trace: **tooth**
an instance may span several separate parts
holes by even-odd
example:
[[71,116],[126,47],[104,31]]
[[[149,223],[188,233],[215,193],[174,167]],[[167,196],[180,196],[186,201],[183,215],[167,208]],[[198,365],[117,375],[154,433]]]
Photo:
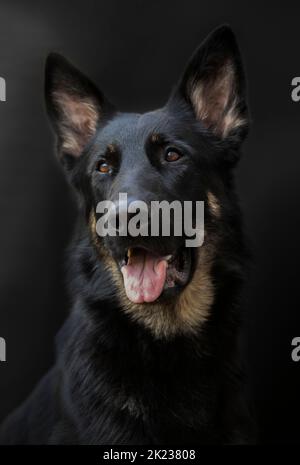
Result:
[[171,254],[164,257],[164,258],[167,262],[171,260],[172,259],[172,255]]
[[127,251],[127,255],[128,259],[131,257],[132,253],[132,249],[130,247]]

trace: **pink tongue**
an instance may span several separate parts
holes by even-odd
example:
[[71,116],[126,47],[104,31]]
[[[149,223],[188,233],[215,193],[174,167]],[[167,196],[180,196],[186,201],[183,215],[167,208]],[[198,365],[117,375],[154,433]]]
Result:
[[148,252],[144,251],[130,257],[129,263],[121,268],[121,271],[123,275],[125,289],[128,298],[134,303],[153,302],[159,297],[163,289],[166,277],[167,261]]

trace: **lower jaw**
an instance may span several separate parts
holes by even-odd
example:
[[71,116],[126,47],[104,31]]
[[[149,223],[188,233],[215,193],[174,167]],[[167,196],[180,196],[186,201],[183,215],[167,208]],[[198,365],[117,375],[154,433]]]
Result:
[[[194,262],[194,255],[192,249],[180,249],[170,260],[170,264],[167,273],[163,289],[162,290],[158,297],[153,300],[136,302],[131,300],[128,296],[128,300],[134,303],[149,305],[161,304],[162,303],[166,304],[176,300],[190,281],[193,274]],[[126,292],[125,285],[123,281],[125,293]]]
[[183,291],[187,284],[185,285],[177,285],[174,287],[170,287],[164,288],[161,294],[152,304],[157,304],[164,303],[169,302],[167,303],[173,302],[178,298]]

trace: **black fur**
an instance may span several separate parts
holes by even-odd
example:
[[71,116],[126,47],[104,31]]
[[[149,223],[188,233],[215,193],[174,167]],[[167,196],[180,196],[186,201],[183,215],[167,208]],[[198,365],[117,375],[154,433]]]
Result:
[[[4,422],[1,431],[1,444],[224,444],[252,442],[252,424],[243,395],[243,381],[238,354],[238,341],[240,313],[239,301],[246,256],[241,225],[241,217],[234,191],[233,169],[240,155],[240,145],[247,132],[247,112],[244,76],[240,56],[233,33],[226,25],[212,33],[193,56],[164,109],[142,115],[119,114],[94,85],[61,57],[53,54],[48,58],[46,76],[46,98],[48,110],[57,135],[58,153],[70,182],[77,193],[79,209],[77,233],[69,252],[69,289],[73,304],[72,312],[57,338],[57,362],[25,403]],[[104,249],[117,261],[128,238],[105,238],[98,247],[91,236],[90,213],[100,199],[115,198],[118,192],[127,192],[130,197],[146,200],[156,199],[207,200],[208,192],[212,192],[221,206],[221,216],[215,215],[207,207],[205,220],[206,234],[217,242],[211,270],[215,297],[209,312],[209,318],[193,332],[160,337],[122,311],[115,282],[99,256]],[[223,64],[228,62],[230,93],[227,105],[219,114],[217,105],[206,119],[201,120],[191,88],[200,85],[213,96],[221,92],[218,77],[228,69]],[[70,98],[70,108],[74,110],[73,97],[79,106],[87,101],[92,112],[83,107],[82,124],[76,127],[61,95]],[[167,145],[178,147],[185,156],[169,166],[162,156]],[[180,245],[181,238],[161,239],[151,245],[163,253]],[[233,102],[241,122],[223,132],[226,113]],[[96,168],[103,157],[112,165],[112,174],[104,177]],[[85,129],[94,123],[97,128],[87,141]],[[67,136],[74,142],[69,151],[64,143]],[[150,138],[158,134],[158,143]],[[87,127],[85,118],[92,118]],[[204,105],[216,105],[210,100]],[[114,144],[113,151],[107,147]]]

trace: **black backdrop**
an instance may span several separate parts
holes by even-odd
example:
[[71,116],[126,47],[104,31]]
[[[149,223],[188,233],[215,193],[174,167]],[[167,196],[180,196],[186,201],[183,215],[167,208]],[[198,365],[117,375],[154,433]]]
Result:
[[291,361],[291,339],[300,334],[298,262],[300,258],[298,243],[299,207],[299,167],[298,138],[300,105],[292,102],[290,95],[292,78],[300,74],[299,27],[300,2],[263,2],[170,0],[160,1],[75,0],[71,2],[54,0],[46,2],[29,0],[25,2],[2,0],[0,8],[0,73],[7,81],[7,101],[0,105],[0,334],[7,342],[7,363],[0,363],[0,419],[23,400],[53,360],[53,339],[67,312],[68,306],[63,283],[64,249],[72,230],[74,210],[64,178],[52,154],[53,141],[44,110],[43,95],[43,68],[46,55],[53,50],[63,53],[104,88],[109,96],[124,110],[141,110],[154,108],[163,104],[192,50],[211,29],[224,22],[231,24],[239,39],[247,67],[250,86],[249,91],[253,124],[237,174],[241,203],[244,210],[246,229],[252,245],[254,263],[246,295],[244,352],[248,368],[249,390],[253,398],[259,421],[262,442],[296,442],[300,433],[300,402],[298,394],[300,383],[300,365]]

